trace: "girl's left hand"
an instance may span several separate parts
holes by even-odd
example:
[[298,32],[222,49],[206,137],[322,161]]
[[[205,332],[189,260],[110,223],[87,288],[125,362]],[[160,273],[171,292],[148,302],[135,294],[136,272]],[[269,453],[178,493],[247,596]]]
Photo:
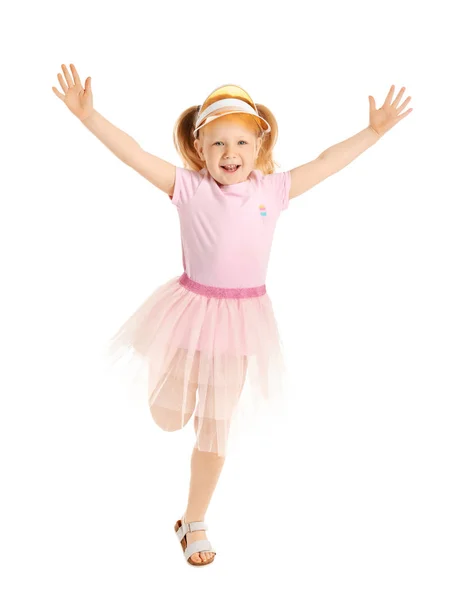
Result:
[[392,85],[383,105],[377,110],[375,107],[375,101],[373,96],[369,96],[370,110],[370,127],[376,131],[380,136],[383,135],[401,120],[413,111],[412,107],[405,112],[406,113],[400,114],[409,102],[412,96],[409,96],[398,108],[398,105],[402,97],[406,87],[402,87],[395,100],[391,103],[394,91],[394,85]]

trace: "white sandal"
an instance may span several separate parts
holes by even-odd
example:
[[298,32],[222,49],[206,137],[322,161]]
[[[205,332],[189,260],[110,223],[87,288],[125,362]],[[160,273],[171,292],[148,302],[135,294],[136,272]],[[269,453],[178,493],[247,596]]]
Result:
[[[186,559],[192,566],[204,566],[214,561],[216,552],[212,547],[209,540],[199,540],[187,545],[186,533],[197,531],[207,530],[208,528],[205,522],[199,521],[191,522],[187,523],[182,520],[178,520],[174,527],[177,537],[181,544]],[[201,552],[206,552],[204,551],[215,553],[212,557],[206,561],[199,562],[195,562],[190,558],[194,553]]]

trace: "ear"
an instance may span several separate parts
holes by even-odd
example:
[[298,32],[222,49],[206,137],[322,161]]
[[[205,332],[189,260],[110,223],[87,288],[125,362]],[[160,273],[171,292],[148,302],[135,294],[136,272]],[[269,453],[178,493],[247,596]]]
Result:
[[202,151],[202,147],[198,138],[197,137],[194,141],[194,146],[201,160],[203,160]]
[[263,140],[262,136],[257,139],[257,146],[256,151],[258,155],[261,148]]

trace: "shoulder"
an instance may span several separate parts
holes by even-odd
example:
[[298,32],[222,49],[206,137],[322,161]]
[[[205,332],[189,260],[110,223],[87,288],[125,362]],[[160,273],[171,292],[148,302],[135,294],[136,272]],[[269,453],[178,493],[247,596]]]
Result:
[[208,173],[206,167],[198,171],[192,169],[188,169],[183,167],[176,166],[176,177],[181,181],[186,181],[190,182],[199,183],[204,179],[207,179]]
[[273,185],[278,185],[286,182],[290,182],[291,176],[291,171],[284,171],[276,172],[268,174],[264,174],[260,169],[254,169],[252,172],[252,176],[259,182],[263,184],[268,186]]
[[289,204],[289,195],[291,184],[291,171],[286,171],[276,172],[269,174],[264,174],[260,169],[254,169],[253,175],[263,193],[273,198],[275,202],[279,204],[281,211],[287,208]]
[[207,180],[208,173],[206,167],[198,171],[177,166],[176,167],[175,179],[173,193],[168,195],[174,205],[179,205],[185,202],[194,195],[202,182]]

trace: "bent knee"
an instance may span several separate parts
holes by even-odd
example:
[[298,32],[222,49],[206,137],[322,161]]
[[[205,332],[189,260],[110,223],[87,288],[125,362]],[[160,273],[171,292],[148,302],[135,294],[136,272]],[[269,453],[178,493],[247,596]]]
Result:
[[183,414],[182,411],[170,409],[158,406],[151,406],[150,411],[155,422],[160,428],[166,431],[175,431],[184,427],[192,417],[193,411],[188,411]]
[[174,431],[183,428],[191,418],[194,412],[196,405],[196,386],[189,384],[186,396],[180,383],[169,379],[160,391],[149,399],[150,410],[154,420],[159,427],[166,431]]

